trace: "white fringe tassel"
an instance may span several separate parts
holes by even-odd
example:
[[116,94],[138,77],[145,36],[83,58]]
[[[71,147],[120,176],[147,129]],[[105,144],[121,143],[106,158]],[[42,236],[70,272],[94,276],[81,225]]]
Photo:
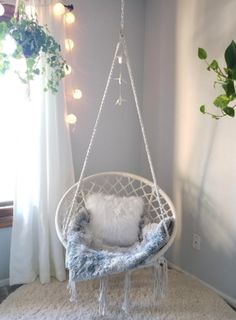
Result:
[[161,298],[165,296],[167,292],[168,284],[168,268],[166,259],[163,257],[156,261],[156,262],[154,266],[154,297],[155,303],[158,298]]
[[[155,262],[154,267],[154,303],[156,303],[158,299],[163,297],[166,295],[168,287],[168,269],[167,260],[163,257]],[[104,316],[107,310],[107,296],[108,278],[104,277],[100,279],[99,308],[99,314]],[[124,284],[124,300],[122,306],[122,310],[127,313],[128,313],[130,305],[130,298],[131,276],[131,271],[127,271],[125,275]],[[70,300],[72,302],[78,302],[78,296],[76,286],[76,282],[71,279],[69,274],[69,280],[67,288],[69,289],[71,297]]]
[[99,304],[99,314],[103,316],[105,315],[107,308],[107,290],[108,278],[106,277],[104,277],[100,279],[100,287]]
[[131,277],[131,271],[127,271],[129,272],[126,272],[125,276],[124,285],[124,299],[122,307],[122,310],[126,312],[127,313],[128,313],[130,304],[129,293],[130,293]]
[[69,280],[68,284],[67,289],[69,289],[70,295],[70,301],[76,303],[78,300],[78,298],[76,286],[76,282],[71,280],[70,276],[69,278]]

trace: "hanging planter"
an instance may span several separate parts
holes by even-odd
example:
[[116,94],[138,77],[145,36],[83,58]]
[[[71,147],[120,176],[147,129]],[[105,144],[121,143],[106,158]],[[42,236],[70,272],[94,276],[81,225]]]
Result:
[[[20,3],[17,9],[17,14],[10,20],[0,22],[0,75],[4,74],[9,70],[14,71],[18,76],[22,82],[27,84],[37,76],[47,74],[47,78],[44,89],[46,91],[50,91],[54,93],[58,91],[59,82],[63,78],[68,67],[62,55],[60,46],[50,34],[46,26],[38,25],[37,17],[32,15],[30,17],[26,14],[24,1]],[[25,58],[26,66],[24,71],[18,70],[15,67],[15,60],[19,60]]]
[[208,71],[213,71],[216,75],[216,79],[214,82],[214,88],[216,85],[221,87],[223,92],[218,96],[214,99],[213,104],[217,109],[217,113],[210,113],[203,104],[200,108],[200,111],[204,114],[210,115],[215,119],[219,119],[226,116],[233,117],[235,116],[236,100],[235,81],[236,83],[236,44],[233,40],[230,45],[226,49],[224,55],[226,65],[223,69],[219,64],[218,61],[214,60],[210,63],[207,60],[207,52],[202,48],[198,48],[198,57],[206,62]]

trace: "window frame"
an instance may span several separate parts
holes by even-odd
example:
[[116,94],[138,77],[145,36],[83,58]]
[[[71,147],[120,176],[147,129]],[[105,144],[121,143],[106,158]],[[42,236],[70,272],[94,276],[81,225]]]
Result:
[[13,218],[13,201],[8,201],[10,202],[4,202],[0,203],[0,228],[5,228],[10,227],[12,226]]
[[3,15],[1,16],[0,17],[0,21],[9,21],[14,15],[15,7],[16,6],[12,4],[2,3],[2,4],[4,7],[5,11]]
[[[12,226],[13,218],[13,201],[8,201],[6,202],[0,202],[0,228],[7,228]],[[3,3],[4,8],[5,10],[4,15],[0,16],[0,22],[3,21],[8,21],[13,17],[15,9],[15,5],[11,4]]]

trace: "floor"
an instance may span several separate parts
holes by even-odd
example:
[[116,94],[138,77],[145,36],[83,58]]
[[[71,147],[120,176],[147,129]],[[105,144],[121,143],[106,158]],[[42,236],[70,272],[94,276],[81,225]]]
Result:
[[[214,292],[195,279],[184,274],[170,269],[169,276],[169,287],[168,294],[161,299],[156,300],[154,295],[153,276],[153,269],[138,270],[132,274],[130,294],[129,313],[125,314],[121,307],[124,300],[124,276],[123,274],[109,278],[107,296],[107,310],[105,320],[110,319],[122,320],[126,319],[141,320],[190,320],[236,320],[236,313]],[[67,289],[67,282],[59,282],[52,279],[51,283],[41,285],[38,280],[30,284],[21,286],[20,288],[8,296],[0,305],[0,320],[14,320],[18,319],[31,320],[56,320],[60,319],[75,320],[101,320],[98,310],[99,282],[94,280],[80,283],[77,286],[79,297],[77,304],[69,301],[70,295]],[[1,289],[5,297],[9,288]]]
[[[6,286],[0,287],[0,303],[7,298],[8,294],[9,295],[21,286],[22,285],[15,285],[13,286]],[[235,309],[234,307],[230,305],[231,308],[235,311],[236,311],[236,307]]]

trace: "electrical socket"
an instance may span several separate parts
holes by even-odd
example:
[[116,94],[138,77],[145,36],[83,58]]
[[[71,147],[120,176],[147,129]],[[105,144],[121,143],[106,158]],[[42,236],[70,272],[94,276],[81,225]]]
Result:
[[194,233],[192,239],[192,246],[194,249],[199,251],[201,247],[201,239],[200,235]]

